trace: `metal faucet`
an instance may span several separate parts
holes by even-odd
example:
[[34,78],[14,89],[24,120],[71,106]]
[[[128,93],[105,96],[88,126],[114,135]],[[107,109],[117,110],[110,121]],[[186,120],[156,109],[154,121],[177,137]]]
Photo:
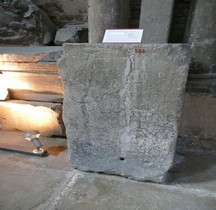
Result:
[[31,131],[33,132],[28,132],[24,134],[25,138],[25,140],[27,140],[33,143],[36,148],[37,149],[33,150],[33,153],[36,154],[44,154],[45,152],[45,151],[42,147],[42,145],[40,141],[39,142],[40,133],[37,131]]

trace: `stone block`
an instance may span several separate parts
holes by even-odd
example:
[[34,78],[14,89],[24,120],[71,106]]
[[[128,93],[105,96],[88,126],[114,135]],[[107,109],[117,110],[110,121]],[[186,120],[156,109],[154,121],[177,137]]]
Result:
[[63,94],[64,90],[63,89],[62,79],[61,81],[60,75],[56,74],[37,73],[33,73],[13,72],[3,72],[2,77],[0,77],[1,85],[6,88],[11,89],[14,91],[19,90],[27,90],[50,94]]
[[34,101],[47,102],[52,102],[57,103],[55,102],[62,103],[63,103],[63,94],[59,94],[49,93],[40,92],[28,90],[20,90],[16,89],[14,90],[10,89],[9,94],[9,95],[11,99],[20,100]]
[[124,45],[118,44],[114,45],[96,44],[64,44],[64,54],[58,65],[64,84],[65,91],[64,98],[64,107],[63,118],[66,128],[66,133],[68,140],[69,151],[68,152],[70,161],[74,167],[84,171],[88,171],[101,172],[111,174],[115,174],[137,180],[161,182],[165,181],[167,172],[172,165],[178,131],[178,124],[181,111],[190,58],[186,45],[174,45],[168,44],[148,45],[138,44]]
[[43,47],[39,46],[23,47],[16,47],[1,47],[0,50],[0,80],[1,88],[8,89],[11,99],[26,100],[40,101],[53,102],[62,102],[63,96],[63,85],[56,64],[57,59],[62,56],[62,47]]
[[14,100],[8,100],[10,101],[0,102],[0,129],[5,130],[19,130],[23,132],[26,132],[34,130],[38,130],[42,134],[48,136],[56,135],[60,136],[64,136],[65,132],[63,123],[61,119],[62,113],[62,104],[58,103],[32,102],[28,101]]
[[64,43],[77,43],[88,42],[88,25],[85,23],[81,23],[83,24],[67,24],[62,28],[57,31],[54,42],[55,42],[56,45],[61,45]]
[[57,68],[56,67],[56,63],[52,62],[47,62],[29,63],[25,63],[7,62],[1,62],[0,60],[0,68],[2,72],[5,71],[11,71],[28,72],[51,72],[58,72]]
[[46,46],[27,46],[23,47],[15,46],[1,46],[0,51],[0,61],[3,62],[12,62],[25,63],[44,62],[56,62],[58,58],[60,58],[62,54],[62,47],[58,47],[54,46],[50,47]]

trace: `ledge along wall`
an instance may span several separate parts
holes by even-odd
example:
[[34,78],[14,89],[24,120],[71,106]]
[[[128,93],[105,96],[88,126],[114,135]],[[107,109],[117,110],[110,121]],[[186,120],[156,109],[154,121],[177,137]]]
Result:
[[62,54],[62,47],[56,47],[34,46],[18,47],[13,46],[9,47],[0,47],[0,93],[3,91],[8,93],[8,98],[0,98],[0,130],[18,130],[24,132],[28,132],[34,130],[38,130],[43,135],[50,136],[54,135],[59,136],[65,136],[65,131],[62,119],[62,106],[64,90],[63,89],[63,84],[57,68],[56,61]]
[[58,65],[64,85],[64,89],[63,118],[65,124],[69,150],[68,152],[70,161],[75,168],[85,171],[103,172],[110,174],[115,174],[142,181],[148,180],[149,181],[161,182],[165,181],[168,169],[172,166],[178,130],[178,123],[181,112],[183,99],[188,72],[189,60],[189,56],[187,46],[183,45],[163,44],[138,44],[123,45],[117,44],[113,45],[97,44],[65,44],[63,57],[59,61]]

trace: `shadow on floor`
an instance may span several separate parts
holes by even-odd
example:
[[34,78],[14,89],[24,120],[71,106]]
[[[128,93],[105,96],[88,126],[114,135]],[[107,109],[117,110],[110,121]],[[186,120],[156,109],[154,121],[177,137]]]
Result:
[[59,153],[63,152],[68,148],[65,146],[54,146],[46,148],[47,151],[49,155],[55,156],[59,155]]
[[209,154],[205,153],[189,152],[191,153],[187,153],[183,154],[183,159],[181,163],[173,168],[170,172],[170,175],[168,183],[193,183],[208,182],[212,180],[216,180],[216,154],[210,153]]

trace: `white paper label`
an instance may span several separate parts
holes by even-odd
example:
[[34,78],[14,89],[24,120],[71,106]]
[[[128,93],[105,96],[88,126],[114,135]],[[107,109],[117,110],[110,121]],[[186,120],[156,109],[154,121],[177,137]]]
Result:
[[104,38],[103,39],[103,43],[141,43],[143,34],[143,29],[107,29],[105,32]]

